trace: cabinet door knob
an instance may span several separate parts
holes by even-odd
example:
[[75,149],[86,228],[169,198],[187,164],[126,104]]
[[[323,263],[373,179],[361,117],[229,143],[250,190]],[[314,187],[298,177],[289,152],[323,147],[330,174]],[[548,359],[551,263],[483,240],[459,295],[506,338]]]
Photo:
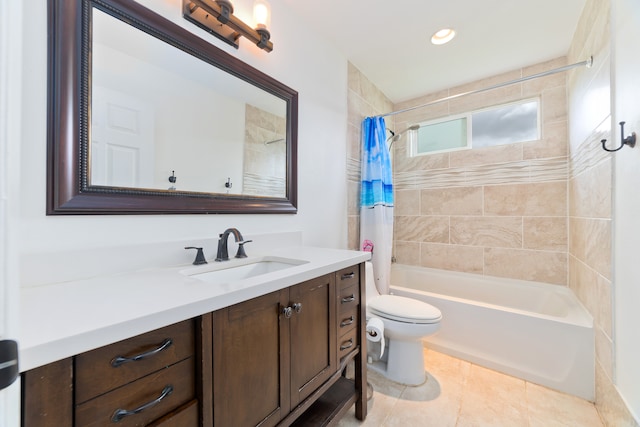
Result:
[[293,306],[292,306],[296,313],[300,313],[302,310],[302,303],[294,303]]
[[285,317],[286,319],[291,318],[293,311],[292,307],[288,306],[289,307],[285,307],[282,309],[282,313]]

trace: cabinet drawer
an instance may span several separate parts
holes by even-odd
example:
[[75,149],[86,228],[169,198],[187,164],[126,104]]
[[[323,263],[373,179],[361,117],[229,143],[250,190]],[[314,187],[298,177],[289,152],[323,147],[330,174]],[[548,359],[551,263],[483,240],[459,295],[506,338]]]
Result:
[[338,317],[338,337],[340,337],[358,325],[358,311],[359,306],[355,306],[348,310],[340,313]]
[[182,407],[178,408],[178,410],[165,416],[149,425],[146,427],[198,427],[199,420],[198,407],[198,400],[193,400]]
[[359,286],[349,286],[351,287],[343,288],[338,290],[338,304],[339,316],[352,310],[359,305]]
[[[142,377],[148,374],[194,355],[194,328],[192,320],[188,320],[81,354],[76,357],[76,402],[81,403]],[[118,363],[118,357],[126,358]]]
[[340,359],[342,358],[352,351],[357,347],[357,330],[358,329],[354,328],[338,339],[338,358]]
[[336,280],[338,289],[345,288],[350,286],[359,285],[359,265],[355,265],[338,271],[336,273]]
[[[158,371],[150,375],[77,406],[76,411],[76,425],[83,426],[95,426],[110,425],[115,422],[111,420],[117,410],[133,411],[145,405],[150,405],[145,409],[136,414],[125,416],[117,422],[117,426],[142,426],[154,421],[184,405],[195,398],[195,373],[194,358],[190,358],[172,366]],[[168,386],[172,387],[172,391],[160,400]],[[156,404],[149,404],[155,400]]]

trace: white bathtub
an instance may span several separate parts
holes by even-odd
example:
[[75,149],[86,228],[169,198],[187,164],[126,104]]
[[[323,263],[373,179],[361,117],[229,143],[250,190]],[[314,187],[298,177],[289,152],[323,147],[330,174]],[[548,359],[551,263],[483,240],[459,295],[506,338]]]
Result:
[[594,375],[594,338],[593,319],[569,288],[550,284],[492,277],[403,265],[393,264],[391,276],[391,292],[397,295],[407,296],[422,300],[440,309],[443,316],[440,332],[425,339],[427,347],[535,383],[593,401],[595,396]]

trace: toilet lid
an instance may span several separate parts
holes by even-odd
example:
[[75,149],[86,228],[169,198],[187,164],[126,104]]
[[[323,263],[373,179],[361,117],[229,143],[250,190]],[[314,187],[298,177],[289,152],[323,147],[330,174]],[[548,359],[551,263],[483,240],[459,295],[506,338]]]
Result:
[[441,320],[442,316],[440,310],[433,306],[424,302],[411,298],[393,295],[381,295],[366,302],[371,313],[381,317],[407,323],[417,323],[422,324],[435,323]]

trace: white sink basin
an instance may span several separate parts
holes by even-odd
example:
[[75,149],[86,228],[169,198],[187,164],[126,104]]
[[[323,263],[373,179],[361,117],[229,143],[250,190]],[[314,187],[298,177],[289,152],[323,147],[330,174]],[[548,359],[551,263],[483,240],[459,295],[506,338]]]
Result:
[[192,278],[197,279],[210,284],[220,284],[234,282],[253,277],[270,273],[304,264],[308,261],[287,258],[273,257],[261,257],[257,258],[234,259],[229,261],[217,262],[213,262],[207,265],[195,267],[182,271],[182,273]]

